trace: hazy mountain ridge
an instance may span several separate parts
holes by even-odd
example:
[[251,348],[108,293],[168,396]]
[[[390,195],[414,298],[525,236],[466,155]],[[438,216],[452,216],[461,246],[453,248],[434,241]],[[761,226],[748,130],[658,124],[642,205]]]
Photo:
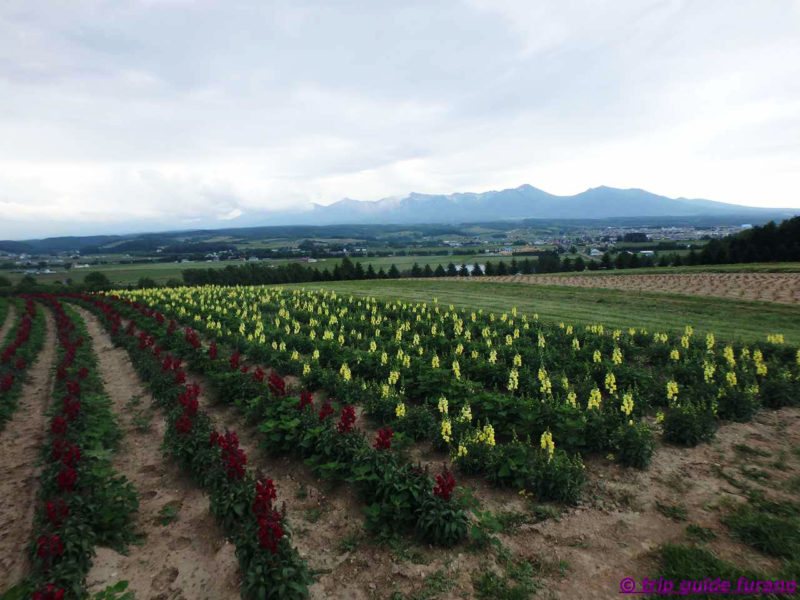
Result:
[[621,189],[602,186],[569,196],[557,196],[529,185],[516,188],[480,193],[456,193],[444,195],[412,193],[403,198],[389,198],[376,201],[359,201],[348,198],[326,206],[315,204],[312,211],[305,216],[320,224],[333,223],[337,218],[340,222],[355,223],[370,222],[379,223],[470,222],[486,220],[531,218],[552,219],[602,219],[618,217],[651,217],[709,215],[762,215],[768,213],[784,214],[788,217],[797,213],[791,209],[776,209],[749,207],[701,199],[671,198],[639,189]]
[[394,227],[406,225],[446,226],[474,223],[509,223],[522,220],[573,221],[616,221],[639,225],[673,223],[687,226],[694,223],[713,224],[765,223],[770,220],[780,221],[800,213],[800,209],[747,207],[702,199],[670,198],[639,189],[621,189],[601,186],[570,196],[556,196],[528,184],[516,188],[475,193],[431,194],[414,193],[371,201],[362,201],[346,198],[330,205],[313,204],[311,210],[245,213],[220,227],[215,224],[191,229],[176,229],[152,233],[143,228],[141,232],[118,235],[64,236],[16,241],[0,241],[0,251],[19,253],[64,251],[100,247],[108,249],[119,246],[120,251],[126,251],[128,242],[146,243],[154,248],[175,242],[219,235],[250,238],[266,235],[305,237],[311,235],[310,229],[325,229],[327,235],[355,228],[359,230],[357,235],[366,235],[364,228],[379,225]]

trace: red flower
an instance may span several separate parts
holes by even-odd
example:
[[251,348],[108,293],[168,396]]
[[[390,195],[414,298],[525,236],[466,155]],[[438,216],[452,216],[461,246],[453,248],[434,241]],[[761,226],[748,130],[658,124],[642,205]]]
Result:
[[239,447],[239,440],[236,432],[226,431],[224,437],[215,432],[212,433],[210,440],[211,445],[218,445],[222,450],[222,458],[228,478],[232,480],[238,480],[244,478],[244,466],[247,462],[246,454]]
[[9,391],[13,385],[14,379],[14,375],[8,374],[0,380],[0,392],[4,393]]
[[211,344],[208,350],[208,355],[211,360],[215,360],[217,358],[218,352],[218,351],[217,347],[215,343],[211,343]]
[[55,416],[51,422],[51,433],[54,435],[63,435],[66,431],[67,426],[67,422],[65,418],[60,416]]
[[231,370],[236,370],[239,368],[240,356],[241,356],[239,351],[237,350],[230,358],[229,362]]
[[62,409],[65,414],[68,421],[73,421],[79,415],[81,408],[81,404],[79,400],[73,399],[65,396],[62,400]]
[[333,408],[330,401],[326,401],[322,406],[320,410],[318,415],[320,421],[333,416],[334,412]]
[[391,447],[391,440],[393,436],[393,431],[388,427],[384,427],[378,431],[374,447],[379,450],[389,450]]
[[337,431],[341,434],[350,432],[355,421],[355,411],[353,406],[345,406],[342,410],[339,423],[337,425]]
[[171,334],[171,333],[175,331],[178,327],[174,320],[171,319],[168,325],[167,329],[167,333]]
[[241,373],[246,374],[248,371],[248,366],[246,365],[242,365],[240,369],[241,371]]
[[162,372],[166,372],[172,369],[172,359],[171,355],[167,355],[162,362]]
[[32,594],[32,600],[63,600],[65,592],[60,588],[56,588],[54,584],[48,583],[42,588]]
[[26,363],[27,362],[23,359],[21,358],[16,361],[16,365],[15,366],[17,371],[21,371],[25,369]]
[[51,536],[41,536],[37,541],[37,555],[41,558],[45,559],[52,556],[59,556],[63,554],[64,546],[58,535],[53,535]]
[[77,471],[72,467],[66,466],[62,466],[57,478],[57,483],[60,491],[71,491],[74,487],[77,481]]
[[53,441],[53,444],[51,454],[51,459],[54,461],[60,461],[65,465],[69,467],[75,467],[80,458],[80,450],[78,446],[59,439]]
[[280,514],[276,511],[274,511],[265,518],[259,519],[259,530],[258,534],[260,547],[269,549],[272,554],[278,553],[278,543],[285,533],[281,526],[281,519]]
[[57,369],[57,378],[59,381],[63,381],[67,377],[67,373],[66,366],[62,364],[60,364]]
[[182,371],[177,371],[174,376],[174,380],[173,380],[175,385],[181,385],[185,383],[186,381],[186,373]]
[[265,373],[263,369],[259,366],[260,367],[257,367],[253,373],[253,380],[257,382],[263,382]]
[[199,348],[202,345],[197,334],[193,329],[187,327],[185,330],[185,341],[191,345],[195,349]]
[[186,414],[182,414],[176,422],[176,429],[178,434],[188,434],[191,430],[192,426],[192,422],[191,417]]
[[252,507],[253,513],[259,518],[265,518],[272,509],[273,502],[276,498],[276,492],[273,480],[269,479],[265,481],[256,481],[256,497]]
[[73,396],[80,396],[81,392],[80,386],[79,382],[73,380],[67,381],[66,388],[68,393]]
[[301,393],[300,400],[296,407],[300,410],[304,409],[305,407],[313,404],[313,397],[312,393],[304,389]]
[[59,527],[62,523],[64,519],[68,516],[69,512],[68,506],[60,499],[55,502],[46,502],[46,512],[47,518],[54,527]]
[[433,491],[433,494],[447,501],[451,500],[451,495],[455,485],[455,481],[451,472],[447,469],[444,469],[436,478],[436,484]]
[[274,396],[279,397],[283,397],[286,393],[286,380],[275,373],[272,373],[268,379],[268,383],[270,391]]
[[89,370],[85,367],[81,367],[78,372],[78,378],[80,379],[84,379],[88,376]]

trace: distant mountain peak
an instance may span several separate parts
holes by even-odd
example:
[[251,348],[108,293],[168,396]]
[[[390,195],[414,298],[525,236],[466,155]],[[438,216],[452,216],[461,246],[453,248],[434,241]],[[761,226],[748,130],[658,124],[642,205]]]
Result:
[[326,206],[314,204],[314,221],[323,224],[346,223],[372,223],[391,224],[475,222],[479,221],[530,218],[555,219],[600,219],[620,217],[673,217],[731,215],[760,215],[769,211],[790,216],[796,212],[790,209],[766,209],[742,206],[700,199],[670,198],[637,188],[621,189],[602,185],[571,196],[556,196],[528,184],[523,184],[515,188],[478,193],[464,192],[445,194],[427,194],[414,191],[405,196],[393,196],[374,201],[362,201],[346,198]]

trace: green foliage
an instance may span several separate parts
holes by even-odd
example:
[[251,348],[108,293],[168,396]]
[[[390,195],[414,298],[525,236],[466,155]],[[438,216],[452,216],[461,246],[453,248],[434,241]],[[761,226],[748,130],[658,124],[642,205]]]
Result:
[[158,520],[161,526],[166,526],[178,520],[179,518],[179,513],[180,505],[173,503],[168,503],[161,508],[158,514]]
[[686,521],[688,518],[688,513],[684,504],[668,504],[657,500],[655,504],[656,509],[665,516],[675,521]]
[[623,424],[619,426],[614,437],[615,456],[623,465],[646,470],[655,451],[655,442],[651,427],[646,422],[630,424]]
[[722,520],[729,527],[733,535],[744,543],[767,555],[786,558],[800,557],[800,519],[793,517],[778,516],[773,514],[763,505],[742,504]]
[[707,542],[712,541],[718,537],[714,530],[692,523],[686,526],[686,534],[689,539],[696,542]]
[[663,424],[663,436],[665,441],[684,446],[695,446],[702,442],[708,442],[713,438],[717,428],[717,420],[711,408],[699,407],[692,404],[676,406],[667,412]]
[[465,512],[458,503],[452,500],[445,500],[437,496],[429,496],[423,501],[418,510],[418,518],[415,526],[417,531],[424,540],[437,546],[450,547],[458,543],[467,536],[468,522]]

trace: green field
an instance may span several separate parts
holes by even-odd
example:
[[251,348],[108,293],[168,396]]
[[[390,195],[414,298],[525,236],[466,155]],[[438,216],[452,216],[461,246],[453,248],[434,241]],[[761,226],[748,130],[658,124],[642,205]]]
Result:
[[[212,262],[109,264],[94,266],[84,269],[73,269],[50,274],[35,275],[36,280],[41,283],[55,283],[69,278],[76,283],[82,282],[88,273],[98,271],[104,273],[114,285],[126,286],[131,284],[135,285],[141,277],[148,277],[160,284],[164,284],[171,278],[182,280],[182,271],[189,269],[223,268],[229,265],[242,265],[247,263],[241,260]],[[511,257],[489,256],[466,256],[462,257],[444,256],[400,256],[396,257],[357,257],[352,260],[363,264],[365,268],[370,263],[377,272],[382,267],[387,271],[393,263],[402,271],[410,270],[415,262],[422,267],[428,263],[434,270],[439,263],[446,267],[451,261],[458,266],[463,263],[472,264],[479,261],[482,265],[488,260],[496,264],[500,261],[510,262]],[[332,270],[342,259],[320,259],[316,262],[306,265],[322,270],[326,268]],[[24,277],[24,273],[3,272],[3,275],[15,283]],[[265,261],[258,264],[271,264],[278,265],[294,261],[291,259],[278,259]]]
[[408,280],[372,281],[337,282],[318,284],[294,284],[286,287],[335,290],[339,293],[374,296],[383,299],[400,299],[410,301],[431,301],[435,296],[441,304],[503,312],[515,307],[527,313],[538,313],[542,320],[579,324],[602,323],[611,328],[643,327],[652,332],[678,331],[691,324],[700,333],[711,331],[723,339],[747,341],[764,340],[767,333],[784,333],[787,343],[800,346],[800,308],[783,304],[729,300],[717,298],[620,291],[596,288],[580,288],[561,286],[534,286],[526,284],[436,280],[432,281]]

